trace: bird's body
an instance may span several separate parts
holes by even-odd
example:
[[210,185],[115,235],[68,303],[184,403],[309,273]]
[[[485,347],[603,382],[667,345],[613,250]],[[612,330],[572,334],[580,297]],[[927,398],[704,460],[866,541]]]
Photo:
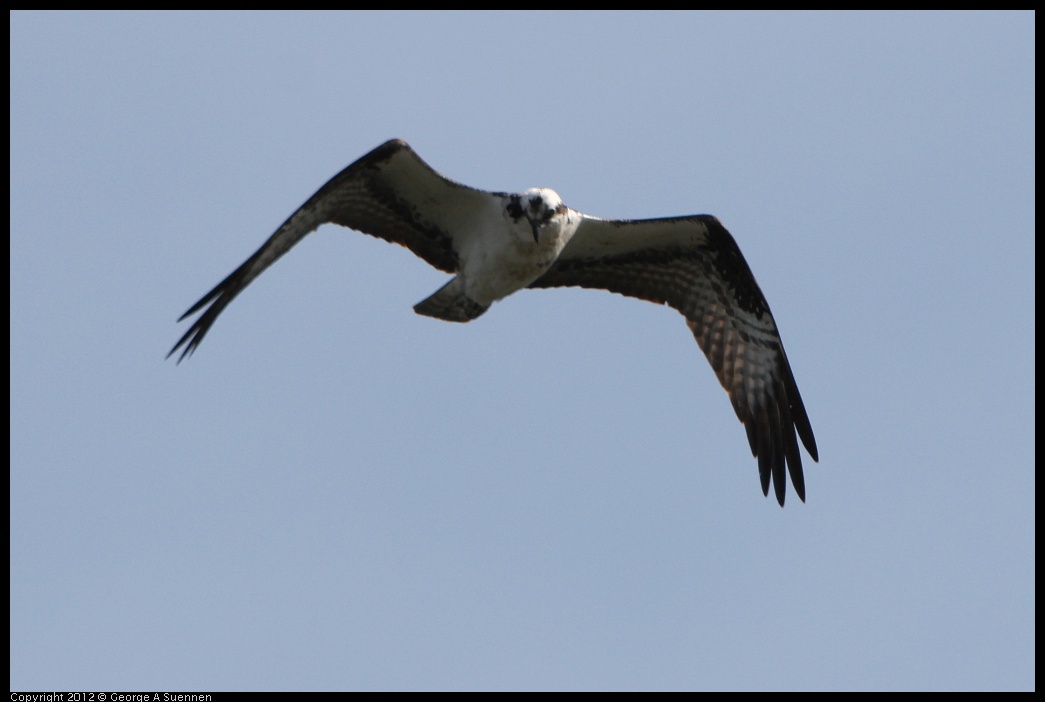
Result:
[[779,503],[785,503],[785,463],[798,496],[804,500],[804,481],[796,433],[815,461],[818,457],[812,431],[769,307],[731,235],[713,216],[703,215],[646,220],[608,220],[588,216],[567,207],[553,190],[535,187],[518,194],[483,191],[457,183],[433,171],[404,141],[391,140],[367,154],[336,175],[283,224],[255,254],[185,313],[181,318],[204,311],[167,356],[184,346],[179,362],[195,350],[221,311],[259,274],[320,224],[335,223],[405,246],[434,266],[456,276],[414,308],[417,313],[449,321],[466,322],[481,316],[494,302],[526,287],[577,286],[599,288],[671,306],[682,313],[744,423],[753,454],[757,457],[764,494],[772,480]]
[[[580,214],[564,207],[555,191],[534,188],[519,195],[498,195],[478,210],[476,219],[463,225],[461,231],[469,233],[460,237],[460,243],[455,242],[459,258],[458,275],[431,297],[414,307],[418,313],[450,321],[470,321],[487,309],[492,303],[528,286],[548,271],[576,231],[581,219]],[[441,313],[448,301],[452,309],[469,308],[476,310],[476,314],[463,318],[453,313]],[[541,217],[548,213],[553,214],[539,230],[539,237],[530,218]],[[542,211],[525,212],[513,218],[512,213],[533,207]],[[484,236],[484,232],[503,232],[500,236]]]

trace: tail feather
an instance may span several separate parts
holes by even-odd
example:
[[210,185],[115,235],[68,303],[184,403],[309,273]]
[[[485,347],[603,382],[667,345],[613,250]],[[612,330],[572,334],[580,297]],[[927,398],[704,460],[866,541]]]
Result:
[[414,306],[414,311],[419,314],[453,322],[468,322],[480,316],[489,308],[489,304],[483,305],[469,298],[464,292],[459,278],[455,277],[432,295]]

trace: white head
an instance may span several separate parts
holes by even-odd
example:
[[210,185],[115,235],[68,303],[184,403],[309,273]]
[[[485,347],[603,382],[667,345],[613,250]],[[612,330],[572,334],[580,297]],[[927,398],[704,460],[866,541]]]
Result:
[[530,188],[518,194],[510,196],[506,207],[506,213],[512,220],[517,222],[524,218],[529,222],[535,242],[540,242],[540,233],[552,222],[561,222],[559,215],[564,215],[568,210],[557,193],[549,188]]

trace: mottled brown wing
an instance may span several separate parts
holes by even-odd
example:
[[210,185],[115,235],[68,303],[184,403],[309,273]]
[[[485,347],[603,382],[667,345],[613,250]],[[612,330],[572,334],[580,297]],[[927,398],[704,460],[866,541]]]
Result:
[[324,223],[334,223],[405,246],[433,266],[446,272],[456,272],[461,239],[473,233],[471,218],[493,208],[500,209],[502,196],[468,187],[446,178],[427,165],[403,140],[391,140],[373,150],[338,173],[294,212],[254,254],[190,308],[178,321],[207,308],[170,351],[168,357],[184,346],[179,362],[194,351],[225,307],[260,274],[306,236]]
[[814,462],[819,459],[813,433],[770,309],[736,243],[727,230],[711,215],[649,220],[607,220],[585,217],[577,232],[553,267],[529,287],[577,286],[602,289],[657,303],[667,304],[682,313],[746,429],[752,453],[758,460],[762,489],[767,496],[771,479],[780,505],[784,504],[786,490],[785,463],[799,499],[805,500],[804,476],[795,430]]

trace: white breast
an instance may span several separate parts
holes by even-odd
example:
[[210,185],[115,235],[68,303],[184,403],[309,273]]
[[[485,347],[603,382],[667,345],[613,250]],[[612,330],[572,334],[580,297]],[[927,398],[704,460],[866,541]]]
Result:
[[529,222],[525,220],[513,220],[502,212],[497,222],[487,221],[485,232],[470,238],[468,249],[461,252],[461,264],[459,275],[463,280],[466,294],[476,302],[488,304],[505,297],[527,286],[543,274],[555,261],[579,225],[580,215],[568,209],[565,215],[554,218],[541,229],[539,242],[535,242]]

